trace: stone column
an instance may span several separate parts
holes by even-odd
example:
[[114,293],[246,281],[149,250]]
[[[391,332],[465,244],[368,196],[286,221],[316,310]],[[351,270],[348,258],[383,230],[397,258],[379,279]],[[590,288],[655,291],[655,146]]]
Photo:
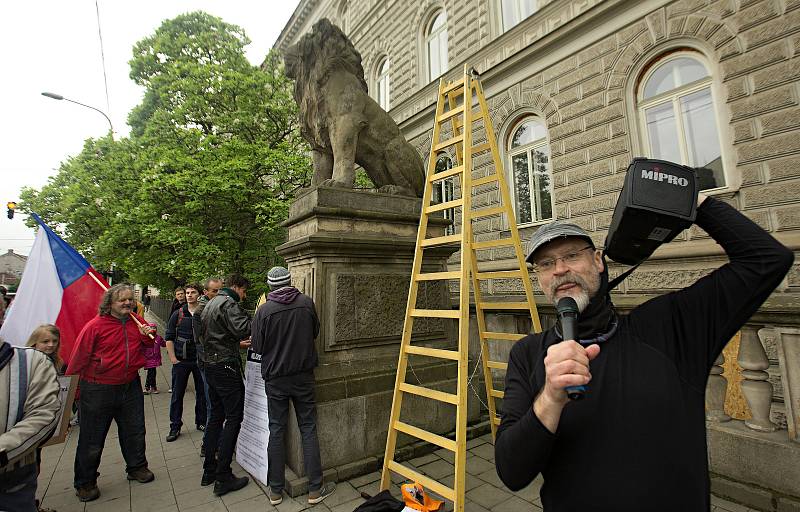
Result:
[[721,352],[711,369],[707,385],[705,398],[706,412],[706,419],[715,422],[725,422],[731,420],[730,416],[726,414],[724,408],[727,389],[727,379],[722,375],[723,371],[724,357]]
[[769,362],[760,338],[764,334],[762,329],[756,334],[753,329],[743,328],[741,337],[739,353],[737,360],[743,370],[742,375],[744,379],[741,383],[743,393],[746,399],[752,415],[750,419],[745,420],[745,425],[751,429],[763,432],[771,432],[776,430],[777,426],[770,419],[770,413],[773,391],[772,385],[768,381],[769,374],[765,371],[769,368]]
[[788,430],[789,440],[800,443],[800,328],[779,327],[774,330],[777,337],[777,344],[782,383]]

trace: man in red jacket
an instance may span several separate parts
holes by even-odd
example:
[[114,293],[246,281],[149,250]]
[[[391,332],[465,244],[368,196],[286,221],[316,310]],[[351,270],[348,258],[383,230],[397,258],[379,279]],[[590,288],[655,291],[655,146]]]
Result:
[[117,423],[120,445],[126,464],[127,479],[146,483],[152,481],[155,475],[149,470],[145,454],[145,429],[143,396],[138,371],[144,364],[144,345],[153,342],[148,336],[156,330],[145,323],[137,324],[131,314],[133,303],[133,290],[129,285],[119,284],[108,289],[102,297],[98,316],[89,321],[78,335],[66,374],[80,376],[80,411],[81,423],[74,467],[74,487],[81,502],[96,500],[101,495],[97,486],[98,469],[105,441],[112,419]]

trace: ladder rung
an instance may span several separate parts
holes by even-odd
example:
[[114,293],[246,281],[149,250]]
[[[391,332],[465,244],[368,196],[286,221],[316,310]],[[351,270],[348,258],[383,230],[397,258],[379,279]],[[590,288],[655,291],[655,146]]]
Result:
[[463,88],[464,86],[464,79],[461,79],[447,85],[442,91],[443,95],[451,91],[458,89],[459,87]]
[[439,391],[427,388],[406,383],[402,383],[398,386],[401,391],[451,404],[457,405],[458,401],[458,396],[454,394]]
[[514,245],[514,239],[509,237],[507,238],[501,238],[499,239],[475,242],[472,243],[472,248],[476,250],[482,249],[499,247],[506,246],[510,246]]
[[456,445],[455,441],[408,424],[397,420],[394,427],[397,430],[449,450],[455,452],[456,450]]
[[410,354],[412,354],[438,358],[442,359],[459,360],[459,351],[438,349],[427,347],[408,345],[405,351]]
[[491,339],[502,340],[517,341],[521,339],[526,335],[516,333],[494,332],[486,331],[480,334],[483,339]]
[[498,177],[496,173],[484,177],[472,180],[472,186],[475,187],[489,183],[497,181]]
[[464,113],[464,106],[463,104],[450,110],[442,114],[439,119],[439,122],[443,122],[452,117],[456,115]]
[[491,216],[494,215],[506,213],[506,208],[502,206],[485,208],[470,211],[470,216],[472,219]]
[[436,152],[440,150],[456,144],[462,142],[464,138],[464,133],[461,134],[446,140],[434,146],[433,151]]
[[480,309],[504,309],[521,310],[525,310],[530,309],[528,302],[480,302]]
[[438,318],[456,318],[456,319],[460,317],[460,310],[436,309],[412,309],[411,316],[415,317]]
[[387,464],[388,469],[399,474],[409,480],[420,483],[423,487],[434,492],[447,499],[454,502],[456,497],[454,489],[448,487],[429,477],[411,469],[393,460]]
[[463,198],[457,199],[429,206],[425,209],[425,213],[429,214],[434,212],[448,209],[458,207],[463,205]]
[[501,422],[501,418],[498,416],[496,416],[492,418],[492,422],[496,425],[499,426]]
[[430,281],[435,280],[454,279],[458,279],[462,276],[460,271],[449,271],[447,272],[441,272],[421,273],[417,275],[416,280],[419,281]]
[[463,165],[459,165],[448,170],[433,174],[429,179],[429,182],[433,183],[462,173],[464,168]]
[[471,148],[471,150],[473,154],[489,150],[491,149],[491,147],[489,143],[481,143],[483,144],[476,145]]
[[460,242],[462,238],[461,234],[454,234],[440,237],[436,237],[424,239],[420,244],[421,247],[427,247],[439,245],[443,245]]
[[475,277],[480,280],[494,279],[505,278],[523,278],[521,270],[511,270],[509,271],[502,271],[480,272],[476,273]]
[[504,398],[504,391],[493,389],[492,389],[490,393],[492,397],[499,398]]
[[507,370],[508,364],[509,363],[495,361],[491,361],[487,360],[487,366],[492,369],[503,370]]

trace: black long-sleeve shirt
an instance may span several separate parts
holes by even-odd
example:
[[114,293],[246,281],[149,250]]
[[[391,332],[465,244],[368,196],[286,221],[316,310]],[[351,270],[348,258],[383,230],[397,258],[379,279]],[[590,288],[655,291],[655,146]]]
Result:
[[698,210],[696,223],[723,247],[731,261],[685,289],[652,299],[619,320],[618,332],[602,346],[598,357],[590,363],[592,377],[585,399],[564,407],[556,434],[549,432],[534,414],[531,406],[544,383],[545,373],[543,360],[548,346],[561,340],[552,330],[523,338],[512,348],[506,379],[505,395],[495,448],[497,471],[502,480],[512,491],[525,487],[541,472],[545,480],[541,492],[544,511],[710,510],[704,410],[705,384],[714,361],[731,338],[776,288],[792,265],[793,253],[730,206],[709,197]]

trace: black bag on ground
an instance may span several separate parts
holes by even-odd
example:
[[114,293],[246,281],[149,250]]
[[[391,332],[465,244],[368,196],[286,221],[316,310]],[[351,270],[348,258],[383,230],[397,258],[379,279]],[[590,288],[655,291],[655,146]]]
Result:
[[[399,512],[405,508],[405,503],[393,497],[388,490],[384,490],[374,496],[370,497],[363,503],[353,510],[355,512]],[[363,492],[361,496],[366,496]]]

